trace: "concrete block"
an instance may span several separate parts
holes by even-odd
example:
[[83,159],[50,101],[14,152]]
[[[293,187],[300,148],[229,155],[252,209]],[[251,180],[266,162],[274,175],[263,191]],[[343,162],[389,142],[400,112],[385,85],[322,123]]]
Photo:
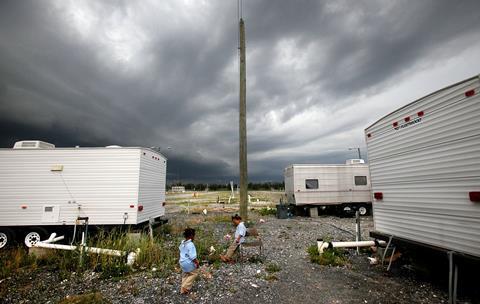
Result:
[[318,208],[316,207],[310,207],[309,210],[309,216],[312,217],[318,217]]
[[51,253],[51,250],[53,249],[42,248],[34,247],[30,247],[28,250],[28,254],[30,255],[34,255],[38,258],[40,258],[46,256]]

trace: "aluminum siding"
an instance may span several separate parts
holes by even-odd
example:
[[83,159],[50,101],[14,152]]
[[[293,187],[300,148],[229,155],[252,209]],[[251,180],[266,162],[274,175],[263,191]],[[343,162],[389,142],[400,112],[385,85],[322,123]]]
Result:
[[[10,226],[29,225],[56,225],[63,224],[72,225],[78,216],[88,216],[90,225],[114,224],[124,224],[124,213],[129,214],[126,224],[136,224],[136,207],[138,200],[139,168],[139,149],[117,148],[94,148],[60,149],[34,149],[28,150],[0,149],[0,225]],[[47,223],[42,221],[43,205],[53,205],[61,207],[58,221]],[[50,170],[56,165],[63,165],[63,171],[55,172]],[[76,201],[80,206],[73,204],[68,201]],[[26,205],[26,209],[21,208]]]
[[290,167],[285,168],[284,172],[285,192],[286,197],[288,205],[289,204],[295,204],[294,189],[294,178],[293,180],[294,169],[291,165]]
[[[469,198],[469,191],[480,191],[480,83],[478,78],[472,78],[439,91],[404,107],[380,120],[365,130],[372,182],[372,192],[383,192],[383,200],[374,201],[374,224],[377,231],[450,250],[480,256],[480,204],[471,202]],[[393,127],[393,122],[397,121],[401,124],[408,115],[414,119],[419,111],[425,112],[420,122],[398,130]],[[465,92],[474,89],[476,93],[473,97],[466,97]]]
[[137,222],[143,222],[147,221],[151,218],[156,218],[165,215],[165,208],[163,204],[165,201],[166,167],[167,160],[163,156],[148,149],[141,150],[140,167],[139,190],[139,204],[143,205],[144,209],[143,211],[137,213]]

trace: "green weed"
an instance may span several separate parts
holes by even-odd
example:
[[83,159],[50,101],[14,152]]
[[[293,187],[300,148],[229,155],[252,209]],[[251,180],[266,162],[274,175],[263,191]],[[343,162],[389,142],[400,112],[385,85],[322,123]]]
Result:
[[265,270],[270,273],[272,273],[279,272],[281,269],[282,268],[278,265],[274,263],[270,263],[266,265]]
[[271,274],[266,274],[264,278],[267,281],[273,281],[278,280],[278,278],[275,274],[269,273]]
[[211,217],[210,216],[208,220],[211,222],[216,223],[231,223],[232,220],[230,215],[215,215]]
[[272,215],[276,215],[277,211],[277,209],[276,208],[268,207],[264,207],[257,210],[256,211],[262,216]]
[[317,245],[313,245],[308,247],[307,251],[309,255],[311,263],[312,262],[320,265],[341,266],[347,265],[348,261],[344,254],[344,251],[336,248],[330,249],[325,249],[322,255],[319,254]]
[[28,255],[28,252],[24,248],[20,247],[18,248],[14,248],[9,250],[5,250],[0,251],[0,279],[3,279],[15,273],[19,270],[25,268],[37,268],[35,256]]

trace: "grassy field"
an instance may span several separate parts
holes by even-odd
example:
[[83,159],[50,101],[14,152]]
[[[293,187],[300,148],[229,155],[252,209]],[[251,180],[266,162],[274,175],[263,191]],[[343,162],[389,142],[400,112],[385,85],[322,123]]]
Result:
[[[225,211],[229,212],[238,209],[239,200],[239,196],[236,192],[234,197],[230,198],[232,192],[226,191],[216,191],[208,192],[201,191],[197,192],[173,193],[167,193],[167,211],[172,213],[179,212],[196,213],[201,212],[206,209],[208,211]],[[283,195],[283,192],[277,191],[250,191],[250,200],[249,209],[256,209],[266,207],[274,207],[280,200]]]

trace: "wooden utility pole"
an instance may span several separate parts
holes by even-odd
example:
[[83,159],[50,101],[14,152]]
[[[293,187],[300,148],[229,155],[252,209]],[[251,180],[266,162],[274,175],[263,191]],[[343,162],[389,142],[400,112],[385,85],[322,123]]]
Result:
[[239,23],[240,72],[240,81],[239,104],[239,159],[240,181],[240,216],[246,221],[248,217],[248,183],[247,160],[246,111],[246,65],[245,42],[245,27],[243,18],[240,18]]

